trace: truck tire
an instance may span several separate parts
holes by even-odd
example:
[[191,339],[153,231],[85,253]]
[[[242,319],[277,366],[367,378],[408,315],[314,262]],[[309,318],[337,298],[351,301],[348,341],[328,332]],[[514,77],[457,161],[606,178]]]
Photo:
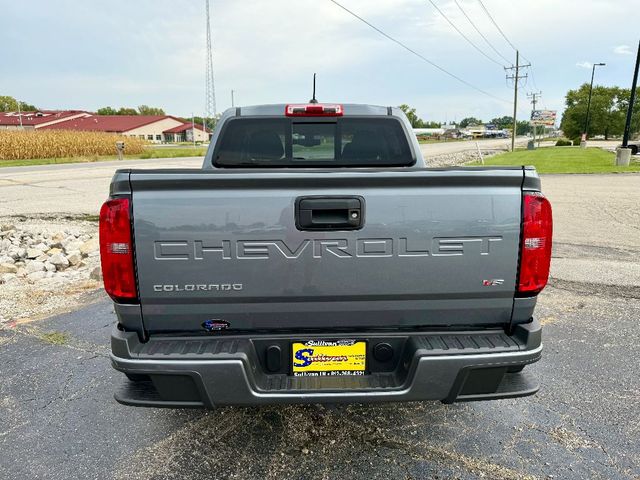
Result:
[[125,373],[125,374],[129,381],[134,382],[139,382],[151,380],[150,379],[148,375],[141,374],[137,374]]
[[510,373],[517,373],[522,372],[525,367],[525,365],[518,365],[520,366],[516,366],[508,367],[507,372]]
[[638,145],[629,145],[629,147],[631,150],[631,154],[634,155],[638,154]]

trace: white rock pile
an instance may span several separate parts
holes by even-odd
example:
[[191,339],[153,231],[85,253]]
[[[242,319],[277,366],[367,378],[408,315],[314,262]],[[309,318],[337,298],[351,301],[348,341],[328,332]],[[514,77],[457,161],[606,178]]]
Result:
[[45,230],[17,228],[13,223],[0,224],[0,284],[10,284],[20,282],[34,283],[38,282],[51,283],[65,283],[83,279],[101,280],[99,262],[99,246],[97,235],[92,235],[68,228],[57,232],[52,233]]
[[[467,151],[445,154],[426,158],[427,167],[441,168],[453,166],[460,166],[470,162],[474,162],[480,160],[476,149]],[[482,155],[484,159],[486,159],[500,152],[497,150],[482,150]]]

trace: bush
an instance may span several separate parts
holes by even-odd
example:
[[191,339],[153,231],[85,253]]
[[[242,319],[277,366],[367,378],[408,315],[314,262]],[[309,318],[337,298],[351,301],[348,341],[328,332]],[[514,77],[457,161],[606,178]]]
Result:
[[573,145],[574,146],[579,146],[581,143],[581,137],[577,137],[572,139]]
[[50,130],[0,130],[0,160],[16,160],[40,158],[57,158],[104,155],[116,155],[115,142],[120,140],[125,141],[126,153],[143,153],[145,141],[134,137],[125,137],[105,132]]
[[556,146],[562,147],[565,146],[572,146],[572,141],[569,140],[564,138],[560,138],[562,139],[558,139],[555,145]]

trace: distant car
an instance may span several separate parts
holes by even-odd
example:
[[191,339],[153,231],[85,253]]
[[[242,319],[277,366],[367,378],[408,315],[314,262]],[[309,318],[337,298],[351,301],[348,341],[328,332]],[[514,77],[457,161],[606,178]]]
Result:
[[638,154],[640,151],[640,141],[635,141],[637,142],[629,142],[627,146],[627,147],[631,149],[631,154],[634,155]]

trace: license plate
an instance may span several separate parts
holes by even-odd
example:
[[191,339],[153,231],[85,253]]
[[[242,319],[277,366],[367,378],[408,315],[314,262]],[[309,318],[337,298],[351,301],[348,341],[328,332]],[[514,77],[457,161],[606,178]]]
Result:
[[366,342],[353,340],[337,340],[333,341],[317,340],[308,341],[292,343],[292,371],[294,376],[330,376],[353,375],[364,375],[366,370]]

